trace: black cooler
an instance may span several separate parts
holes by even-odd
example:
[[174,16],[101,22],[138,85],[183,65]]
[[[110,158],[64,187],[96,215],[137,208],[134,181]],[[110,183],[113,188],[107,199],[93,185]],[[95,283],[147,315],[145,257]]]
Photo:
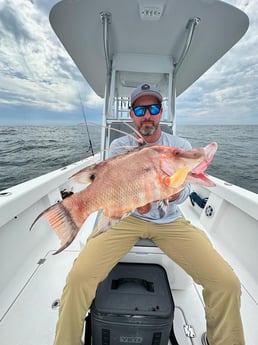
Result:
[[91,310],[91,321],[92,345],[112,345],[131,344],[154,345],[167,345],[170,335],[172,327],[174,311],[174,304],[165,270],[161,266],[153,264],[119,263],[110,273],[108,277],[99,285]]

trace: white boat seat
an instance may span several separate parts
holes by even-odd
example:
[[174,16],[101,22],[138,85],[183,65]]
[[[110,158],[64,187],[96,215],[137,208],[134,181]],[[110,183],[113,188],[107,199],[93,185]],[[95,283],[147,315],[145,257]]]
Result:
[[136,244],[135,245],[135,246],[146,247],[157,247],[157,246],[151,239],[145,238],[141,238],[143,239],[138,240]]

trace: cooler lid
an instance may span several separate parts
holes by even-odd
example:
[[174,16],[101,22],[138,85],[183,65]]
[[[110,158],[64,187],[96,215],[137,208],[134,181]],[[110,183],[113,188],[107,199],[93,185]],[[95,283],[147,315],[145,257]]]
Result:
[[166,272],[161,266],[150,264],[126,263],[120,263],[112,269],[109,275],[98,287],[93,307],[93,311],[101,314],[126,315],[134,316],[145,315],[156,317],[170,317],[173,313],[174,305],[167,277]]

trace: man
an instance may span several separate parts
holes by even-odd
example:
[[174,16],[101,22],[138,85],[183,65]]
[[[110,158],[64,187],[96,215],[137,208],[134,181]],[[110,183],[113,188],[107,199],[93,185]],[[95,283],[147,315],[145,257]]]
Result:
[[[55,345],[80,345],[83,326],[85,316],[94,298],[98,284],[105,279],[110,271],[140,238],[150,238],[173,260],[192,276],[195,282],[203,286],[203,293],[207,324],[207,336],[210,345],[244,345],[244,339],[240,314],[240,283],[231,268],[216,251],[203,231],[196,228],[184,219],[177,205],[184,201],[189,194],[191,187],[187,186],[180,193],[171,196],[167,213],[161,218],[157,203],[152,203],[151,209],[146,212],[141,208],[106,232],[94,238],[90,238],[76,260],[68,276],[61,300],[59,318],[56,331]],[[161,144],[190,150],[191,145],[184,139],[161,132],[160,123],[162,115],[162,97],[159,91],[148,84],[144,84],[132,92],[130,115],[136,127],[147,143]],[[135,146],[135,141],[127,135],[113,141],[110,152],[114,155],[120,152],[122,147]]]

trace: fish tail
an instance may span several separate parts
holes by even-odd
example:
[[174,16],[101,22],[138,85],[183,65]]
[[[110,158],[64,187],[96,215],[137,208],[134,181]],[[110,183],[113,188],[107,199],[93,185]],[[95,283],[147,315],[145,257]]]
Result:
[[59,253],[63,250],[70,245],[76,236],[80,229],[74,220],[72,215],[62,202],[60,202],[50,207],[39,215],[35,220],[29,229],[31,230],[35,223],[43,216],[47,218],[49,223],[56,233],[61,242],[61,246],[54,254],[54,255]]

